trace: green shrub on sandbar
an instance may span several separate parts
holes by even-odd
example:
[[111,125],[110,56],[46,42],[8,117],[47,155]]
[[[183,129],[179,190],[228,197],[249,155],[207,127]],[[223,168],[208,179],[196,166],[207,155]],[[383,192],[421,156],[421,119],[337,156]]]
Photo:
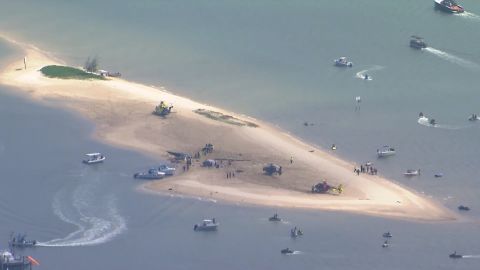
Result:
[[69,79],[88,80],[92,79],[99,80],[107,80],[103,76],[86,72],[80,69],[72,67],[65,66],[49,65],[51,66],[46,66],[40,69],[40,70],[46,77],[64,79]]

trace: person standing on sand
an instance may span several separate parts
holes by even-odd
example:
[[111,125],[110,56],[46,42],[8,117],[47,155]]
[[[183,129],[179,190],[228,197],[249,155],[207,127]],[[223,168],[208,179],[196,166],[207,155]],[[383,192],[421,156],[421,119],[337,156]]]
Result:
[[290,164],[293,164],[293,156],[291,156],[290,160]]

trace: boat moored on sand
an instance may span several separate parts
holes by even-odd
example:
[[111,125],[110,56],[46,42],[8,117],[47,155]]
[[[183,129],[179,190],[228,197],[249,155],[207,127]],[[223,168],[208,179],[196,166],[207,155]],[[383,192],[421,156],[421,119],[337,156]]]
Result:
[[410,47],[411,47],[415,49],[422,49],[427,47],[427,43],[422,38],[418,36],[412,35],[410,41]]
[[103,162],[106,158],[105,156],[100,153],[89,153],[85,155],[88,157],[82,161],[84,162],[82,163],[89,164],[94,164]]
[[465,11],[463,7],[455,2],[454,0],[434,0],[435,8],[443,11],[449,13],[462,13]]
[[206,219],[201,222],[202,223],[196,224],[194,226],[194,231],[213,231],[217,230],[219,224],[216,222],[215,218],[211,218],[213,219]]
[[171,176],[175,174],[176,168],[172,167],[167,166],[169,165],[163,164],[158,167],[158,169],[159,171],[165,173],[166,176]]
[[348,61],[346,57],[340,57],[339,59],[335,59],[334,62],[335,66],[344,67],[352,67],[353,65],[353,63],[349,61]]
[[151,169],[150,169],[146,172],[135,173],[134,176],[134,178],[139,179],[147,179],[151,180],[158,179],[162,179],[165,175],[165,173],[153,168]]

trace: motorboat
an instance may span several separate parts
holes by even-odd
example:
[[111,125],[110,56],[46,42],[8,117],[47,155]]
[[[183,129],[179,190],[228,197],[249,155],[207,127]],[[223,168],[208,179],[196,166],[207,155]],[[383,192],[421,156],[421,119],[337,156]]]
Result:
[[458,255],[456,251],[448,256],[451,258],[456,259],[463,258],[463,255],[459,254]]
[[172,167],[169,167],[169,166],[165,164],[161,164],[158,168],[158,171],[165,173],[166,176],[171,176],[175,174],[176,168]]
[[453,0],[434,0],[436,10],[437,9],[439,9],[445,12],[450,13],[462,13],[464,12],[464,8],[458,4]]
[[281,250],[281,253],[284,254],[293,254],[294,252],[295,251],[291,249],[287,247],[287,248]]
[[5,251],[0,251],[0,269],[5,269],[26,270],[30,270],[32,269],[32,265],[39,265],[39,264],[33,257],[29,256],[17,256],[11,251],[3,250]]
[[335,59],[334,62],[335,66],[344,67],[352,67],[353,65],[353,63],[349,61],[348,61],[346,57],[340,57],[339,59]]
[[477,114],[473,114],[467,119],[470,121],[476,121],[480,119]]
[[278,215],[276,212],[272,217],[269,218],[269,221],[278,222],[282,221],[282,220]]
[[146,172],[135,173],[134,176],[134,178],[139,179],[162,179],[165,175],[165,173],[158,170],[158,169],[153,168],[151,169],[150,169]]
[[469,211],[470,209],[470,207],[462,205],[460,205],[459,207],[458,205],[458,210],[465,211]]
[[83,163],[88,164],[94,164],[103,162],[106,158],[105,156],[100,153],[90,153],[86,154],[86,156],[87,158],[83,160]]
[[377,153],[378,157],[386,157],[395,155],[396,152],[394,148],[386,145],[387,146],[383,146],[381,149],[377,149]]
[[290,230],[290,236],[293,238],[295,238],[303,235],[303,231],[299,229],[296,227]]
[[410,41],[410,47],[414,48],[415,49],[422,49],[427,47],[427,43],[423,40],[424,39],[418,36],[416,36],[412,35]]
[[385,234],[384,232],[382,236],[385,238],[392,238],[393,236],[390,232],[386,232]]
[[389,246],[388,240],[385,240],[385,241],[382,245],[383,249],[384,248],[390,247]]
[[409,169],[403,174],[408,177],[414,176],[418,176],[420,173],[420,169],[414,170],[413,169]]
[[434,176],[435,178],[439,178],[443,177],[443,173],[438,173],[434,174]]
[[35,240],[28,240],[26,236],[26,234],[17,234],[16,236],[13,234],[12,233],[9,243],[10,247],[16,247],[20,248],[33,247],[37,245],[37,241]]
[[202,223],[196,224],[194,226],[194,231],[213,231],[217,230],[219,223],[216,222],[215,218],[211,218],[213,219],[206,219],[201,222]]
[[332,144],[331,149],[333,151],[337,150],[337,148],[335,144]]

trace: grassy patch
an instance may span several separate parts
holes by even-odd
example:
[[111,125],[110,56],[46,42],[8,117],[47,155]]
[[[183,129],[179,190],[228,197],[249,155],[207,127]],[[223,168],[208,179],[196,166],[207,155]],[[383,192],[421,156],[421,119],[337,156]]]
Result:
[[193,111],[198,114],[199,114],[211,119],[223,122],[230,124],[239,126],[258,127],[258,125],[254,123],[247,121],[242,120],[229,115],[226,115],[222,113],[203,109],[198,109]]
[[51,66],[46,66],[39,70],[47,77],[52,78],[66,79],[89,80],[107,80],[102,76],[86,72],[80,69],[66,66],[49,65]]

